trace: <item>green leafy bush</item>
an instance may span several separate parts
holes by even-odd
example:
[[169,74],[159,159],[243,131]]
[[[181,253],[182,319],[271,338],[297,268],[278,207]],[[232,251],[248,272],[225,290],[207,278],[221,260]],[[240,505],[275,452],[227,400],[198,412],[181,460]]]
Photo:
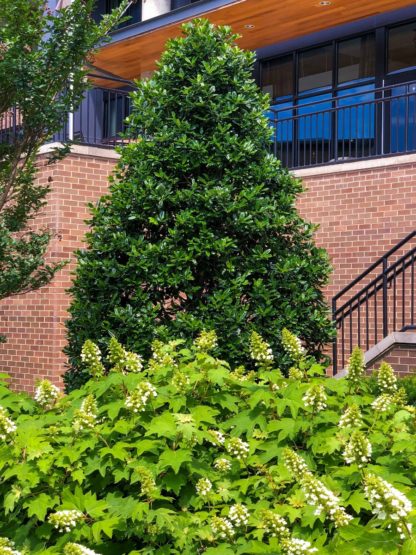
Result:
[[354,352],[350,377],[339,380],[322,376],[322,368],[306,355],[299,341],[288,332],[283,333],[286,349],[294,363],[286,379],[276,370],[270,346],[255,333],[248,348],[257,366],[257,372],[232,367],[215,357],[217,342],[214,332],[203,333],[189,349],[180,341],[154,344],[152,358],[146,363],[113,339],[106,354],[113,368],[106,376],[98,347],[88,341],[81,352],[84,364],[93,377],[86,385],[63,398],[47,380],[39,383],[34,400],[10,392],[4,385],[0,385],[0,538],[0,554],[40,553],[73,555],[112,554],[205,554],[209,555],[250,554],[414,554],[416,550],[410,526],[416,519],[411,503],[415,503],[416,409],[407,405],[403,391],[398,388],[392,369],[386,365],[372,391],[364,375],[360,352]]
[[330,269],[326,253],[314,244],[315,226],[301,219],[294,204],[303,187],[270,152],[270,127],[264,114],[269,102],[252,79],[253,54],[237,48],[229,28],[212,26],[206,20],[184,25],[184,37],[171,40],[152,79],[140,82],[132,98],[133,112],[130,119],[132,142],[123,149],[111,190],[92,211],[91,230],[87,237],[87,249],[79,252],[68,330],[69,346],[67,350],[72,368],[65,378],[68,388],[76,387],[87,378],[81,371],[79,355],[84,340],[91,339],[103,349],[112,333],[130,349],[148,358],[153,339],[185,338],[192,341],[202,329],[215,329],[220,337],[219,354],[234,364],[249,364],[245,347],[252,330],[260,332],[271,345],[280,365],[284,367],[285,361],[281,347],[281,330],[286,325],[305,342],[309,350],[318,352],[331,338],[332,327],[321,290],[326,283]]

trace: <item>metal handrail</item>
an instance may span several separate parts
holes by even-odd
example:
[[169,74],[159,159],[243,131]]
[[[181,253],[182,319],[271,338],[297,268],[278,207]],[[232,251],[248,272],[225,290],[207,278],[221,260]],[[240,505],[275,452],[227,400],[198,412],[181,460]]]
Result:
[[[361,340],[361,331],[365,332],[367,348],[369,347],[369,325],[373,326],[374,339],[376,343],[379,336],[386,337],[389,332],[389,308],[392,313],[394,331],[398,331],[396,325],[401,311],[402,325],[400,329],[415,329],[414,317],[415,299],[415,277],[416,245],[389,264],[389,258],[416,236],[416,229],[400,241],[332,298],[332,319],[337,330],[341,330],[341,338],[335,337],[333,344],[333,371],[335,375],[338,370],[338,342],[341,341],[342,364],[344,364],[345,354],[345,323],[349,324],[349,349],[351,353],[354,333],[358,335],[358,345]],[[337,300],[359,283],[381,265],[382,267],[377,275],[373,278],[350,298],[339,307],[337,307]],[[406,272],[407,268],[411,268],[410,305],[411,322],[406,325],[406,311],[409,307],[406,303]],[[382,331],[379,335],[378,324],[379,309],[377,305],[377,297],[380,290],[382,294],[381,308],[382,312]],[[374,321],[369,322],[369,304],[373,300]],[[361,326],[360,314],[362,306],[365,306],[365,326]],[[401,299],[397,299],[397,282],[401,276]],[[353,316],[357,312],[357,330],[353,331]],[[388,291],[393,288],[393,299],[390,305]]]
[[[332,96],[328,98],[313,101],[309,103],[301,104],[294,104],[289,106],[278,108],[271,106],[267,111],[276,112],[282,112],[294,109],[305,108],[315,106],[318,104],[331,102],[337,100],[342,100],[355,97],[363,96],[364,94],[381,93],[392,90],[398,87],[404,87],[415,84],[415,81],[408,81],[402,83],[391,85],[387,85],[375,88],[340,96]],[[333,91],[319,91],[323,94],[329,94]],[[359,103],[356,105],[351,105],[351,107],[363,104]],[[410,93],[403,93],[403,97]],[[393,98],[399,98],[399,94]],[[384,100],[383,98],[373,100]],[[297,97],[298,100],[303,97]],[[372,102],[371,100],[366,102]],[[350,108],[350,105],[346,106]]]

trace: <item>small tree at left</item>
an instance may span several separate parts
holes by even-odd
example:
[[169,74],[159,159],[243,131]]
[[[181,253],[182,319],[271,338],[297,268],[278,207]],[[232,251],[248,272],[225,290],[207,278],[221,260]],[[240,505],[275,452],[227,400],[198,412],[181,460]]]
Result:
[[[48,9],[45,0],[0,0],[0,299],[34,290],[48,283],[63,264],[46,264],[45,254],[52,233],[48,229],[34,230],[30,224],[45,203],[51,185],[36,181],[37,165],[37,155],[41,146],[62,127],[68,112],[77,108],[87,87],[85,64],[96,48],[106,40],[112,28],[118,24],[130,2],[124,0],[117,9],[96,23],[91,16],[95,0],[74,0],[67,7],[55,12]],[[70,145],[65,145],[51,154],[46,163],[52,163],[67,153]]]

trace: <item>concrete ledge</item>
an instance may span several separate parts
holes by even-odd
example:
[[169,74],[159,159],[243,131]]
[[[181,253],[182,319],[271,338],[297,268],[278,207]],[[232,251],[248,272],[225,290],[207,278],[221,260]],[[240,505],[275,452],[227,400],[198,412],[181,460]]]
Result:
[[293,170],[293,174],[297,177],[301,178],[325,175],[368,170],[377,169],[394,166],[410,164],[416,164],[416,153],[411,154],[395,155],[381,158],[377,158],[366,160],[343,162],[345,163],[330,164],[322,166],[307,168]]
[[[72,154],[97,158],[101,158],[113,160],[118,160],[120,156],[113,148],[109,148],[74,144],[76,145],[72,145],[70,154]],[[55,149],[63,146],[62,143],[56,142],[48,144],[42,146],[39,151],[39,154],[47,154],[51,152]]]
[[[379,342],[365,353],[364,358],[366,366],[369,366],[381,358],[394,347],[407,346],[414,346],[416,350],[416,333],[410,332],[393,332]],[[334,377],[341,378],[347,376],[347,370],[343,369]]]

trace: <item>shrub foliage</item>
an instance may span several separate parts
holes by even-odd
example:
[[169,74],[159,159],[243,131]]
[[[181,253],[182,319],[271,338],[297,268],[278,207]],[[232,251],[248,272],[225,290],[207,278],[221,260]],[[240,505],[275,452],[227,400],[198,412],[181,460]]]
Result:
[[415,501],[416,409],[408,405],[390,367],[385,364],[375,384],[365,379],[355,352],[353,379],[324,378],[322,368],[306,355],[298,341],[286,331],[285,344],[294,364],[287,379],[276,369],[270,347],[259,335],[253,335],[250,350],[258,371],[246,373],[241,367],[233,368],[215,356],[217,344],[215,333],[203,333],[189,349],[180,341],[154,344],[153,355],[147,363],[113,340],[107,355],[113,368],[106,376],[98,347],[90,341],[83,346],[82,358],[93,379],[65,398],[45,380],[38,385],[35,400],[10,392],[4,384],[0,388],[0,554],[148,554],[156,555],[205,553],[209,555],[246,554],[411,554],[416,552],[411,527],[416,518],[411,506]]
[[68,327],[69,353],[72,369],[65,378],[70,388],[86,379],[80,371],[79,353],[84,340],[93,339],[102,349],[113,332],[129,349],[148,357],[152,339],[193,338],[203,329],[216,329],[221,340],[220,353],[231,363],[247,363],[245,345],[252,330],[259,331],[270,343],[281,364],[280,330],[286,325],[303,339],[310,350],[317,350],[332,336],[321,288],[326,284],[329,268],[326,253],[314,245],[315,227],[302,219],[296,210],[295,201],[302,188],[300,183],[284,169],[270,151],[270,129],[264,113],[269,102],[252,79],[253,54],[237,48],[229,28],[213,26],[204,20],[184,25],[184,37],[172,40],[162,58],[158,70],[150,80],[140,82],[132,98],[133,110],[130,120],[133,141],[123,149],[111,191],[92,211],[91,232],[87,237],[87,249],[79,253]]

